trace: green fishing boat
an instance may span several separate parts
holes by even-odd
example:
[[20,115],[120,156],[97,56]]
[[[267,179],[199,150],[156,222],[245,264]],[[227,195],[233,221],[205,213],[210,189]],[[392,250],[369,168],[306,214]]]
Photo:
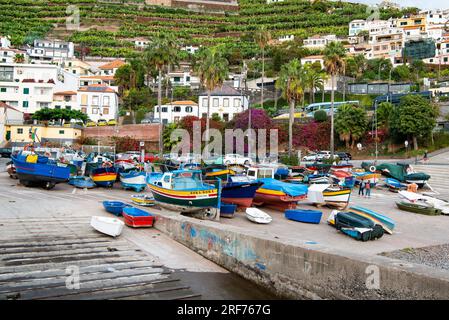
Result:
[[439,215],[441,214],[441,210],[430,206],[413,203],[411,203],[402,201],[400,202],[396,202],[397,207],[402,210],[416,213],[426,215],[433,215],[431,216]]

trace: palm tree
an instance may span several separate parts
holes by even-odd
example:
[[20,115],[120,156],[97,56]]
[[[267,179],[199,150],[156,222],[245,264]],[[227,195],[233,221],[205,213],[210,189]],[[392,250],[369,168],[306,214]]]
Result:
[[[161,84],[165,67],[171,65],[177,64],[179,55],[178,54],[178,44],[175,38],[170,34],[158,34],[151,42],[144,51],[144,55],[147,66],[147,74],[149,74],[149,70],[151,70],[151,66],[155,66],[158,72],[158,96],[159,116],[160,122],[162,118],[161,110],[162,100],[161,93],[162,89]],[[159,153],[162,157],[163,150],[162,131],[162,123],[159,124]],[[148,83],[149,79],[147,79]]]
[[209,141],[209,129],[210,107],[211,104],[210,101],[211,92],[216,88],[222,85],[228,73],[228,60],[224,57],[222,48],[217,46],[215,47],[205,48],[199,52],[198,56],[198,60],[196,65],[198,74],[201,82],[207,91],[207,108],[206,131],[206,141]]
[[17,55],[16,53],[13,59],[15,64],[16,63],[23,63],[25,62],[25,58],[24,54],[21,54],[17,53]]
[[331,77],[331,84],[332,88],[331,93],[331,134],[330,141],[331,157],[333,160],[334,150],[334,113],[335,91],[335,82],[336,76],[342,73],[344,69],[346,52],[344,47],[341,42],[334,41],[327,44],[324,50],[324,62],[325,68],[327,72]]
[[292,141],[293,135],[293,128],[295,107],[296,103],[300,101],[303,97],[304,93],[305,81],[305,72],[303,67],[298,59],[294,59],[287,63],[282,66],[276,86],[282,90],[284,97],[289,103],[290,108],[289,117],[289,135],[288,150],[289,156],[291,156],[293,147]]
[[264,27],[262,27],[256,32],[254,37],[257,44],[261,50],[262,52],[262,74],[261,95],[261,106],[263,109],[264,97],[264,87],[265,65],[265,48],[268,43],[271,39],[271,35],[269,31]]
[[315,90],[319,90],[323,87],[324,83],[325,75],[323,72],[316,70],[313,66],[309,65],[305,65],[307,66],[304,66],[306,85],[308,89],[309,93],[309,103],[314,103],[315,101]]

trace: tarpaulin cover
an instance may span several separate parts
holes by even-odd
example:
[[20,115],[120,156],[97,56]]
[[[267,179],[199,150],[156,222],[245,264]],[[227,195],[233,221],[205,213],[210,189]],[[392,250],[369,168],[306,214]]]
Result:
[[300,184],[293,184],[284,182],[271,178],[261,178],[263,179],[257,179],[265,184],[261,188],[272,190],[279,191],[281,191],[287,194],[287,195],[295,197],[295,196],[299,196],[307,194],[308,186]]

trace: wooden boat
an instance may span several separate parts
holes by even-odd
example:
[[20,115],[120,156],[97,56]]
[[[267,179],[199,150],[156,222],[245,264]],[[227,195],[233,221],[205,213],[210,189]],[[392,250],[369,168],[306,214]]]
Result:
[[[380,225],[376,223],[371,219],[366,217],[361,216],[353,212],[337,212],[336,214],[332,213],[334,216],[334,225],[338,231],[343,229],[347,231],[342,231],[350,236],[357,237],[357,233],[353,232],[349,232],[348,228],[349,229],[353,229],[358,228],[367,229],[371,230],[369,237],[373,239],[379,238],[383,236],[384,232],[384,228]],[[364,236],[367,237],[367,235]]]
[[352,173],[351,172],[336,170],[338,171],[332,171],[331,175],[330,176],[335,184],[337,184],[344,187],[353,188],[355,183],[355,179]]
[[42,186],[46,189],[51,189],[58,183],[67,182],[70,176],[70,169],[65,165],[57,162],[46,157],[35,154],[26,155],[19,153],[18,155],[10,157],[11,158],[16,169],[16,174],[22,185],[27,186],[37,185]]
[[227,166],[223,165],[213,165],[215,166],[210,166],[205,169],[204,172],[205,180],[210,180],[216,178],[223,180],[227,180],[229,175],[234,175],[237,173],[233,170],[228,168]]
[[134,170],[126,173],[120,173],[120,180],[121,186],[125,189],[131,189],[135,191],[135,192],[139,192],[143,191],[146,187],[146,173],[142,171]]
[[290,176],[283,180],[286,182],[293,183],[303,183],[305,179],[304,175],[302,174],[298,174],[294,176]]
[[240,208],[246,208],[251,207],[256,192],[264,183],[257,181],[252,181],[246,176],[240,175],[238,176],[229,176],[227,182],[223,183],[221,194],[221,202],[229,204],[236,204]]
[[356,179],[356,183],[359,183],[367,181],[372,185],[370,186],[374,186],[380,181],[381,177],[381,174],[373,172],[354,172],[355,177]]
[[233,204],[221,203],[220,206],[220,217],[233,218],[237,207],[237,205]]
[[94,188],[96,185],[91,178],[83,176],[72,176],[74,177],[70,177],[69,180],[68,184],[73,186],[77,188],[81,188],[84,189],[84,188],[89,189]]
[[386,232],[390,234],[392,234],[395,227],[395,222],[390,218],[363,207],[357,206],[352,206],[354,207],[350,207],[348,211],[369,219],[373,221],[376,225],[377,224],[381,225]]
[[106,211],[113,214],[117,216],[121,216],[122,214],[123,209],[126,207],[131,207],[131,205],[125,203],[120,201],[103,201],[103,205]]
[[385,181],[386,186],[388,187],[390,191],[394,192],[398,192],[398,191],[406,188],[406,186],[396,179],[392,178],[386,178]]
[[155,203],[155,199],[154,197],[149,195],[142,194],[140,195],[132,195],[131,198],[132,202],[141,206],[153,206]]
[[137,208],[133,207],[125,207],[122,212],[124,219],[125,223],[127,226],[136,228],[137,227],[152,227],[154,224],[155,220],[155,216],[147,212]]
[[267,224],[271,222],[273,218],[261,210],[257,208],[247,208],[246,211],[246,215],[247,219],[253,222],[261,224]]
[[432,206],[421,204],[406,202],[402,201],[400,202],[396,202],[397,207],[402,210],[425,215],[430,215],[434,216],[437,215],[441,215],[441,210],[436,208]]
[[184,212],[213,211],[218,214],[219,195],[218,188],[214,185],[203,182],[201,176],[201,171],[197,170],[193,171],[189,170],[174,170],[176,171],[166,172],[162,174],[158,173],[151,173],[148,177],[148,187],[152,192],[156,202],[162,207],[177,211]]
[[330,206],[345,207],[348,205],[352,189],[343,187],[336,185],[333,186],[329,184],[314,184],[309,187],[307,196],[309,201],[315,204],[325,204]]
[[116,218],[97,216],[92,216],[91,221],[91,226],[98,231],[107,235],[114,237],[116,237],[120,235],[123,229],[124,223],[118,219]]
[[352,170],[353,166],[352,164],[338,164],[336,165],[332,165],[330,169],[332,171],[341,171],[350,172]]
[[401,198],[405,198],[407,200],[412,203],[424,204],[425,205],[432,206],[437,209],[441,210],[441,214],[448,215],[449,215],[449,202],[445,200],[440,199],[426,195],[421,194],[402,190],[398,192]]
[[329,177],[327,174],[312,174],[308,176],[308,180],[309,184],[327,184],[330,182]]
[[290,210],[286,210],[284,214],[287,219],[306,223],[319,224],[321,220],[322,215],[322,211],[313,210],[294,209]]
[[97,186],[104,187],[112,187],[117,178],[116,168],[112,167],[101,167],[99,168],[93,169],[91,173],[91,177],[94,182]]
[[382,232],[376,232],[371,228],[341,228],[340,231],[345,234],[357,240],[364,241],[374,240],[379,238],[383,236],[383,230],[381,227]]

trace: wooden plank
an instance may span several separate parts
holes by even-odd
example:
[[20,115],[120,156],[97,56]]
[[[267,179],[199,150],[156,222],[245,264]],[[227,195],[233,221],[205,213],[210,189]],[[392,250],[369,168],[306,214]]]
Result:
[[126,241],[119,241],[113,242],[105,241],[103,242],[87,243],[79,244],[75,243],[75,244],[52,245],[42,246],[32,246],[22,247],[6,248],[0,249],[0,255],[3,255],[15,253],[41,252],[62,251],[75,249],[88,248],[116,247],[119,246],[130,246],[130,243]]

